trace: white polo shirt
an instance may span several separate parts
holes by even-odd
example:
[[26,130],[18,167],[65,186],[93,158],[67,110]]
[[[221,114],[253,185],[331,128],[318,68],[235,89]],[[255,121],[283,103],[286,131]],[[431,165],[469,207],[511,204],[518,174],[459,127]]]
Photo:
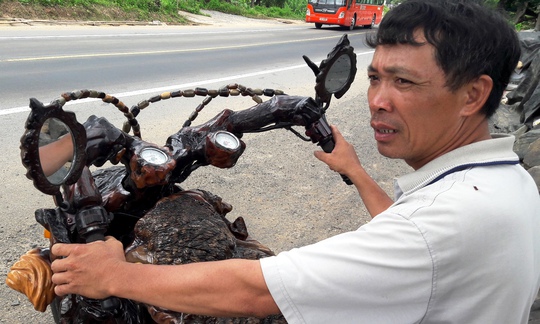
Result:
[[540,200],[536,185],[530,176],[518,163],[518,158],[512,150],[513,137],[501,135],[488,140],[465,146],[440,157],[397,181],[397,200],[391,207],[357,230],[341,234],[312,245],[296,249],[260,260],[265,280],[274,299],[289,323],[505,323],[526,323],[532,303],[538,291],[540,283]]

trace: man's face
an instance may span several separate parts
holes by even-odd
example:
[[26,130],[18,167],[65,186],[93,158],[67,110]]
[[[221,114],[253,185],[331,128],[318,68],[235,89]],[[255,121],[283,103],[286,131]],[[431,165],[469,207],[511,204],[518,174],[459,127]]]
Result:
[[[368,98],[371,115],[371,125],[374,130],[379,152],[386,157],[404,159],[412,168],[417,169],[439,156],[460,146],[463,122],[460,111],[466,99],[463,88],[452,93],[445,85],[446,80],[444,72],[435,62],[433,46],[427,43],[421,46],[401,45],[387,45],[377,46],[372,62],[368,69],[370,84],[368,91]],[[423,36],[417,33],[417,40],[424,41]]]

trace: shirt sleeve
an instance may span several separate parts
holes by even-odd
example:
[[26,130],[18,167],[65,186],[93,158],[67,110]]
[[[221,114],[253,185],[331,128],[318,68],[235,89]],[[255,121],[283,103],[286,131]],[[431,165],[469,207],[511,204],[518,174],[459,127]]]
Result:
[[426,312],[432,291],[434,263],[432,253],[421,231],[413,222],[398,215],[382,213],[356,231],[344,233],[311,245],[281,253],[276,256],[260,260],[266,283],[276,303],[289,323],[414,323],[420,321]]

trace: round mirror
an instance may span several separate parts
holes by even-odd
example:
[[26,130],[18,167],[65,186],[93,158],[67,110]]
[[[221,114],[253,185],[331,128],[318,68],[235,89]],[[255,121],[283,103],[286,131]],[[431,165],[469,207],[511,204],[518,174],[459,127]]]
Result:
[[338,100],[347,92],[354,80],[357,71],[356,62],[356,55],[353,48],[350,44],[346,33],[328,55],[326,59],[321,62],[317,70],[315,91],[319,100],[324,103],[329,103],[333,94]]
[[65,123],[56,118],[48,118],[42,125],[39,137],[39,159],[42,170],[45,176],[50,183],[54,185],[58,185],[63,184],[71,169],[74,158],[74,153],[73,149],[74,145],[71,133]]
[[62,105],[57,102],[46,105],[31,97],[30,102],[31,112],[27,119],[25,126],[25,132],[21,138],[21,160],[27,171],[26,176],[33,181],[36,188],[45,194],[58,195],[61,185],[71,185],[77,181],[85,166],[86,160],[86,132],[83,126],[77,122],[74,112],[63,111]]
[[350,73],[352,64],[349,56],[344,54],[338,57],[335,61],[333,65],[328,70],[324,84],[327,91],[333,94],[338,92],[344,88],[347,84],[350,78]]

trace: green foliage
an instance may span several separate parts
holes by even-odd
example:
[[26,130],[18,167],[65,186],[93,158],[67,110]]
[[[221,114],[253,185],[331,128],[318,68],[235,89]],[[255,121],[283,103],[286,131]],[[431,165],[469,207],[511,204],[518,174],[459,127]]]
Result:
[[64,5],[65,1],[63,0],[19,0],[21,3],[26,4],[36,4],[44,6],[51,6],[60,5]]
[[499,0],[484,0],[484,4],[489,7],[496,8],[498,4]]
[[253,6],[251,0],[17,0],[23,4],[47,6],[63,6],[67,7],[74,6],[90,7],[95,4],[110,7],[117,7],[128,12],[136,12],[139,19],[147,19],[154,13],[167,14],[177,18],[178,16],[178,10],[199,14],[201,9],[215,10],[227,13],[257,18],[271,17],[276,18],[304,19],[307,2],[307,0],[259,0],[261,5]]
[[261,4],[266,7],[277,7],[281,8],[284,7],[286,0],[261,0]]
[[202,2],[202,8],[205,9],[218,11],[226,13],[238,15],[242,15],[248,8],[244,2],[239,1],[229,2],[225,2],[218,0],[211,0],[205,4]]
[[155,0],[115,0],[114,3],[121,8],[128,11],[138,11],[142,13],[149,12],[155,12],[159,11],[160,5],[160,0],[153,1]]
[[[231,0],[231,2],[227,2],[218,0],[211,0],[206,3],[201,3],[201,9],[215,10],[226,13],[256,18],[272,17],[279,18],[303,19],[305,14],[305,9],[307,4],[306,0],[289,0],[282,7],[272,6],[269,7],[265,6],[257,6],[251,7],[251,2],[248,0]],[[291,3],[294,7],[290,7]]]
[[[507,0],[503,2],[504,4],[504,9],[508,11],[515,11],[524,4],[524,0]],[[536,8],[540,4],[540,0],[528,0],[528,7],[532,9]],[[498,3],[503,1],[495,0],[485,0],[491,2],[495,2]]]
[[197,0],[162,0],[162,6],[165,12],[176,12],[180,10],[196,14],[200,14],[200,6],[201,2]]
[[[482,0],[484,4],[490,7],[495,8],[501,9],[510,21],[514,24],[517,31],[531,29],[533,29],[537,20],[540,20],[538,16],[540,13],[540,0],[527,0],[527,2],[520,0]],[[528,5],[528,10],[525,17],[527,19],[522,19],[517,23],[515,23],[517,14],[516,13],[518,10],[523,9],[523,6],[526,2]],[[386,3],[390,5],[397,5],[404,0],[387,0]],[[386,7],[385,10],[389,10]]]
[[285,7],[283,8],[289,8],[292,13],[296,16],[303,19],[305,16],[307,5],[307,0],[289,0],[285,2]]

